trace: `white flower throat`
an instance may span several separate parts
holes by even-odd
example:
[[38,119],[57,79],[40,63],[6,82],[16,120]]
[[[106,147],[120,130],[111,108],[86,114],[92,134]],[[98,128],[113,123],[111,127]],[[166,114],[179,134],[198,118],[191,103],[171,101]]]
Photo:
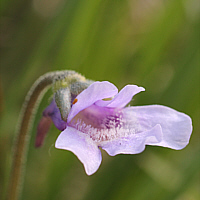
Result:
[[108,141],[110,141],[120,137],[126,137],[131,134],[135,133],[134,129],[130,130],[125,119],[123,117],[122,111],[118,109],[118,110],[110,108],[101,107],[94,105],[92,105],[77,114],[70,123],[70,127],[71,126],[75,128],[81,132],[86,134],[94,141],[98,143]]

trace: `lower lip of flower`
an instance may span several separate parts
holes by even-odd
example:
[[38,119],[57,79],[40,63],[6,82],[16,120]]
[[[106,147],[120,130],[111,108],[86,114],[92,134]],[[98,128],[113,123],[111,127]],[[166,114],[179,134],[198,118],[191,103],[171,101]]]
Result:
[[112,111],[112,114],[109,115],[96,112],[92,112],[92,113],[88,110],[89,111],[84,110],[86,111],[81,111],[72,121],[69,125],[73,127],[79,131],[85,134],[90,138],[96,143],[99,145],[102,142],[110,141],[114,140],[118,138],[123,138],[136,133],[136,129],[132,128],[130,129],[122,115],[121,111]]

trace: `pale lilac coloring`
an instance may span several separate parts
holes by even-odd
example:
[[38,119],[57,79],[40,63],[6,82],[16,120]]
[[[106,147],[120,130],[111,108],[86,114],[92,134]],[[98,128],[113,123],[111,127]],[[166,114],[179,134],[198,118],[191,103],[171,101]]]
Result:
[[165,106],[157,105],[125,107],[131,100],[133,96],[140,92],[146,90],[142,87],[139,87],[135,85],[126,85],[118,94],[118,89],[112,84],[106,81],[101,82],[95,82],[77,96],[72,106],[66,123],[61,118],[60,112],[56,105],[54,99],[51,104],[44,112],[44,116],[50,117],[57,128],[62,131],[57,140],[55,146],[56,148],[68,150],[74,153],[83,164],[88,175],[90,175],[96,172],[100,165],[102,160],[100,148],[104,149],[109,155],[114,156],[118,154],[136,154],[140,153],[144,150],[146,145],[162,146],[178,150],[184,148],[189,142],[190,136],[192,132],[192,123],[191,118],[187,115]]

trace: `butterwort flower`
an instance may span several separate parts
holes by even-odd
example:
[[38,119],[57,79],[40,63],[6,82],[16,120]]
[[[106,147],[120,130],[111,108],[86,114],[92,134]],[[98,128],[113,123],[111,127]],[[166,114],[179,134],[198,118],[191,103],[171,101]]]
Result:
[[132,99],[133,96],[140,92],[145,90],[143,87],[139,87],[135,85],[126,85],[118,94],[118,90],[112,83],[105,81],[101,82],[94,82],[86,89],[72,99],[71,105],[71,109],[68,116],[67,121],[62,120],[59,108],[58,108],[54,99],[44,112],[43,117],[38,127],[38,132],[41,137],[38,136],[38,147],[40,144],[52,121],[58,129],[62,131],[56,140],[55,147],[59,149],[64,149],[73,152],[84,165],[86,173],[90,175],[96,172],[100,165],[102,160],[101,152],[100,148],[106,151],[110,156],[114,156],[118,154],[136,154],[140,153],[144,150],[146,145],[162,146],[178,150],[184,148],[189,142],[190,136],[192,132],[192,123],[191,118],[187,115],[165,106],[160,105],[134,106],[125,107]]

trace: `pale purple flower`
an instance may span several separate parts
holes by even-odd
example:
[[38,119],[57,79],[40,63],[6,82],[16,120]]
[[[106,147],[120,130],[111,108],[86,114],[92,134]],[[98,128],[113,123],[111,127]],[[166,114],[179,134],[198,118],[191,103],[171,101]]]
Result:
[[109,155],[114,156],[118,154],[136,154],[140,153],[145,149],[145,145],[151,145],[167,147],[178,150],[184,148],[189,142],[190,136],[192,132],[192,123],[191,118],[187,115],[165,106],[157,105],[125,107],[131,100],[133,96],[140,92],[146,90],[142,87],[139,87],[135,85],[126,85],[118,94],[118,89],[112,84],[106,81],[101,82],[95,82],[77,96],[73,101],[67,122],[64,122],[61,118],[60,112],[54,100],[52,102],[46,109],[43,114],[44,116],[40,123],[40,128],[44,123],[42,121],[50,121],[47,119],[51,119],[57,128],[62,131],[58,137],[55,146],[56,148],[68,150],[74,153],[83,164],[88,175],[95,173],[101,164],[102,158],[100,148],[104,149]]

